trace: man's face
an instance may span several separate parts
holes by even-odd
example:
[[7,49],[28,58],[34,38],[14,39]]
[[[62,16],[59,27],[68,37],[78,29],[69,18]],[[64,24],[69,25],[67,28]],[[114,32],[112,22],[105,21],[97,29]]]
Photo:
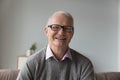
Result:
[[[57,47],[68,47],[69,43],[70,42],[73,35],[74,31],[66,31],[62,28],[58,31],[52,30],[52,28],[48,27],[46,29],[45,27],[45,32],[48,38],[49,44],[52,48],[52,46]],[[49,21],[49,25],[55,24],[60,25],[65,27],[63,28],[72,27],[73,25],[73,24],[72,20],[64,15],[60,14],[53,16]]]

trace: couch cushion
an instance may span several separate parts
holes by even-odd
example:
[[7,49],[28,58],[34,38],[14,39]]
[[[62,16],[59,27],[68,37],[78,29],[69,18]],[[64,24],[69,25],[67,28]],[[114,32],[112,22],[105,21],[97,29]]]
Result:
[[104,72],[102,73],[95,73],[95,80],[120,80],[120,72]]
[[6,70],[8,69],[5,70],[1,69],[0,72],[0,80],[16,80],[19,70]]

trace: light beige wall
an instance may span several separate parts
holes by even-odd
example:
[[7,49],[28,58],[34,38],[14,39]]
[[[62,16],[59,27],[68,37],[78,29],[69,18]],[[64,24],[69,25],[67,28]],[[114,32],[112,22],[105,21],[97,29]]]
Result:
[[[2,43],[0,38],[0,56],[2,51],[1,51],[1,46],[2,46],[1,43]],[[1,37],[1,27],[0,27],[0,37]],[[0,63],[1,63],[1,58],[0,58]],[[0,64],[0,68],[1,68],[1,64]],[[1,21],[0,21],[1,22]],[[1,25],[0,26],[1,26]]]
[[120,0],[119,0],[118,5],[119,5],[118,8],[119,6],[118,11],[118,60],[119,70],[120,72]]

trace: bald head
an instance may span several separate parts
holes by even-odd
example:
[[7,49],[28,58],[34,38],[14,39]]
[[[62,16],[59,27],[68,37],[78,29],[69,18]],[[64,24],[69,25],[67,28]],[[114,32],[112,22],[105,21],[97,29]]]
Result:
[[70,13],[63,11],[58,11],[54,13],[52,14],[54,15],[50,16],[50,18],[48,20],[47,25],[53,24],[52,23],[53,19],[57,17],[59,17],[59,20],[60,18],[64,20],[67,19],[70,23],[71,27],[72,26],[74,25],[74,21],[72,15]]

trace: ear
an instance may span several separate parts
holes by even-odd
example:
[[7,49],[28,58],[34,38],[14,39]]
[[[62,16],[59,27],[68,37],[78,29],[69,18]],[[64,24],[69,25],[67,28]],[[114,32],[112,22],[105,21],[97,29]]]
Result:
[[71,34],[71,38],[72,38],[74,34],[74,30]]
[[46,27],[45,26],[44,31],[45,35],[48,36],[48,28]]

